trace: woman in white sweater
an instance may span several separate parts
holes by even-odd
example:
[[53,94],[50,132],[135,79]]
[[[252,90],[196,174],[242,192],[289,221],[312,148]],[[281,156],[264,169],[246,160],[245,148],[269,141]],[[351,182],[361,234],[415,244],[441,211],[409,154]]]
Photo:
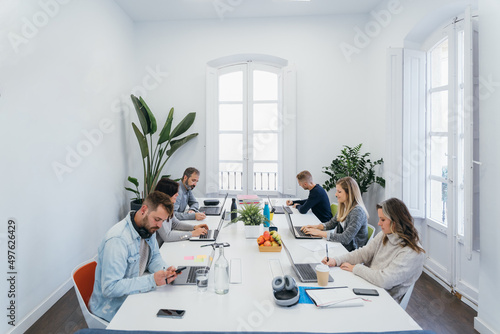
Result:
[[410,287],[421,275],[425,258],[425,252],[419,243],[419,237],[413,223],[413,219],[404,203],[400,199],[392,198],[377,205],[379,220],[378,224],[382,230],[366,246],[341,256],[323,259],[323,263],[332,266],[340,265],[341,269],[349,271],[380,287],[386,289],[393,298],[399,302]]
[[[163,242],[170,242],[183,240],[193,236],[197,236],[206,234],[208,230],[207,224],[194,225],[180,221],[173,215],[170,219],[164,221],[162,227],[157,232],[157,240],[159,245],[163,244]],[[165,178],[160,179],[155,189],[164,193],[170,196],[172,203],[175,203],[178,195],[179,184],[171,179],[165,177]]]

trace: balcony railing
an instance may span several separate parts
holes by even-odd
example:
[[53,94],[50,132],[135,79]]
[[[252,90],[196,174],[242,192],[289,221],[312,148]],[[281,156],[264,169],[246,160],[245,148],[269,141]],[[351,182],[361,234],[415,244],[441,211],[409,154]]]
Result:
[[[253,172],[253,191],[277,191],[278,187],[278,176],[276,172]],[[243,177],[243,172],[239,171],[219,171],[219,186],[220,190],[231,190],[242,191]]]

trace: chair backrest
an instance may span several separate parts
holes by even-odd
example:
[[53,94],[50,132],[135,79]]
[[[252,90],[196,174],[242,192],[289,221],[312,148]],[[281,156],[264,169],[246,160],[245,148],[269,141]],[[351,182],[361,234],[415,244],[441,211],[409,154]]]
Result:
[[89,311],[88,306],[89,301],[92,294],[95,278],[95,272],[97,264],[95,260],[78,265],[72,272],[72,278],[79,303],[81,309],[87,324],[88,328],[106,328],[108,324],[106,321],[94,315]]
[[374,237],[375,233],[375,227],[369,224],[367,224],[368,232],[368,236],[367,243]]
[[334,203],[332,203],[330,207],[331,207],[332,216],[334,217],[337,214],[338,210],[338,204]]
[[97,261],[91,261],[81,266],[75,270],[73,274],[73,278],[75,286],[78,290],[86,306],[88,307],[88,303],[90,299],[93,289],[95,278],[95,270],[97,265]]
[[408,304],[411,297],[412,292],[414,288],[415,283],[413,283],[407,291],[403,297],[401,301],[400,305],[405,311],[406,309]]

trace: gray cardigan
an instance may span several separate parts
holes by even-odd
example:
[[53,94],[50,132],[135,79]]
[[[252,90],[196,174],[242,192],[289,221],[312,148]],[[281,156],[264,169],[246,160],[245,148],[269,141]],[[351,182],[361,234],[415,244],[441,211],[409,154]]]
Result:
[[340,242],[349,252],[365,245],[368,239],[367,219],[367,215],[364,209],[357,204],[348,214],[345,220],[344,230],[337,219],[337,213],[328,223],[322,223],[325,230],[331,230],[335,229],[335,231],[328,232],[326,240],[336,242]]
[[164,242],[170,242],[183,240],[191,237],[191,231],[193,231],[194,225],[190,224],[179,221],[174,215],[171,219],[164,221],[161,228],[157,230],[157,240],[160,245]]
[[421,275],[425,258],[425,253],[418,253],[409,247],[401,247],[400,243],[402,240],[397,234],[389,234],[387,243],[383,245],[384,232],[379,232],[366,246],[349,253],[337,257],[333,257],[336,262],[337,266],[345,262],[355,265],[353,269],[353,273],[363,278],[369,282],[385,289],[396,301],[401,302],[402,298],[412,284],[414,284]]

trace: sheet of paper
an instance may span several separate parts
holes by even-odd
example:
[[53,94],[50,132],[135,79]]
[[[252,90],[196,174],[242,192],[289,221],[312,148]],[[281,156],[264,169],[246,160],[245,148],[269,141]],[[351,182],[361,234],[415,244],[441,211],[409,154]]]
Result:
[[300,243],[300,246],[313,252],[321,251],[321,250],[325,251],[325,245],[328,245],[329,250],[330,249],[338,247],[342,246],[341,245],[341,244],[336,242],[332,242],[324,240],[316,240],[313,242],[309,241]]

